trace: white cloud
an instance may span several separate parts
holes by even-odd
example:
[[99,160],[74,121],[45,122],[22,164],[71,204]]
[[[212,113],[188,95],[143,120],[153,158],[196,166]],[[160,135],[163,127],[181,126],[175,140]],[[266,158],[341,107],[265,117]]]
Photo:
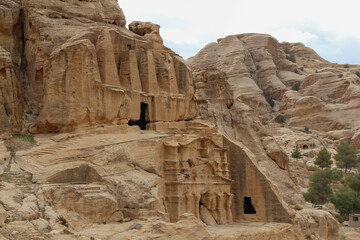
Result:
[[315,26],[317,30],[334,34],[331,40],[343,41],[348,38],[360,38],[360,31],[357,30],[359,2],[358,0],[331,1],[327,0],[304,0],[300,1],[278,0],[255,0],[251,1],[245,0],[224,0],[220,1],[190,0],[175,1],[163,0],[118,0],[120,6],[124,11],[128,24],[134,20],[151,21],[161,25],[161,34],[165,41],[169,41],[179,45],[184,44],[198,46],[207,44],[209,40],[214,41],[218,38],[234,34],[250,32],[266,33],[272,35],[282,41],[310,43],[320,37],[317,32],[308,30]]
[[286,41],[289,42],[300,42],[308,45],[309,41],[314,40],[318,38],[318,36],[309,32],[304,32],[295,28],[281,28],[277,30],[276,29],[273,33],[269,33],[273,36],[279,41],[282,42]]

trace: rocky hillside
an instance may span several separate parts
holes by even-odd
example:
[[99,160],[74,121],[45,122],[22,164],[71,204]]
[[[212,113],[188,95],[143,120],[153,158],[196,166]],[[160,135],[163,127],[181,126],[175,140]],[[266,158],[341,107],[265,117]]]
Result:
[[[267,121],[273,118],[275,113],[284,115],[289,125],[327,132],[338,130],[343,131],[351,129],[353,134],[352,142],[358,149],[357,139],[360,123],[357,110],[360,104],[360,66],[346,64],[342,65],[330,63],[318,56],[314,51],[299,43],[280,43],[270,35],[256,34],[241,34],[219,39],[217,43],[211,43],[204,48],[194,57],[187,60],[195,73],[199,100],[206,99],[205,95],[213,95],[226,104],[229,109],[236,102],[241,102],[260,115],[261,120]],[[204,79],[221,79],[228,87],[224,86],[224,90],[220,89],[218,93],[208,93],[208,89],[203,85]]]
[[[125,17],[116,0],[2,0],[0,6],[0,239],[250,239],[335,239],[339,237],[339,224],[329,212],[311,209],[302,196],[300,186],[289,162],[289,153],[295,145],[307,146],[308,156],[323,144],[333,146],[341,140],[358,142],[357,94],[359,85],[356,66],[339,66],[326,62],[313,51],[300,44],[279,43],[268,35],[250,34],[230,36],[208,45],[187,63],[173,51],[165,47],[159,32],[160,26],[147,22],[132,22],[126,27]],[[281,113],[286,117],[287,125],[273,123],[273,118]],[[309,134],[298,131],[306,125],[313,133]],[[299,83],[299,90],[290,90]],[[338,114],[349,117],[338,118]]]
[[[211,43],[206,46],[195,56],[187,60],[194,73],[196,96],[199,106],[200,118],[211,120],[224,136],[242,142],[256,157],[259,167],[278,189],[284,200],[290,203],[298,202],[296,193],[290,191],[300,185],[301,191],[306,191],[308,178],[308,171],[299,171],[299,163],[313,165],[314,158],[322,147],[327,147],[333,154],[340,142],[345,141],[360,149],[359,142],[360,123],[359,119],[360,95],[360,66],[346,64],[342,65],[330,63],[317,55],[315,51],[299,43],[280,43],[271,36],[262,34],[239,34],[219,39],[217,43]],[[290,156],[297,145],[304,156],[300,163]],[[290,188],[288,179],[279,169],[286,169],[289,158],[290,177],[296,185]],[[276,116],[284,116],[284,123],[280,124],[275,121]],[[272,159],[280,168],[273,168],[267,159]]]

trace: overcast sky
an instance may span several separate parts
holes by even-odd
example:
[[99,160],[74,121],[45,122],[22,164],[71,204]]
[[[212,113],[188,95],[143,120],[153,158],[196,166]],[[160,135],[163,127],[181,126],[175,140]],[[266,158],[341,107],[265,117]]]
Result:
[[153,22],[161,26],[160,33],[166,45],[186,59],[194,55],[207,44],[227,35],[243,33],[268,33],[280,41],[301,42],[312,48],[322,57],[332,62],[360,64],[360,0],[344,0],[340,1],[330,0],[303,0],[299,1],[283,0],[224,0],[218,1],[190,0],[117,0],[125,15],[128,24],[136,20]]

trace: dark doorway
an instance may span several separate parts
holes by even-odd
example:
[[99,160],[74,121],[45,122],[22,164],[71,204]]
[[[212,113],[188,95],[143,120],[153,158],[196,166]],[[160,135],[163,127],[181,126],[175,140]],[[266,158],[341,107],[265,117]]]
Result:
[[141,110],[140,119],[136,121],[129,121],[128,123],[130,126],[137,125],[139,126],[141,130],[146,130],[146,126],[147,122],[146,119],[146,115],[148,111],[148,104],[144,103],[141,103]]
[[251,197],[244,197],[244,214],[256,214],[256,211],[253,205],[252,206]]

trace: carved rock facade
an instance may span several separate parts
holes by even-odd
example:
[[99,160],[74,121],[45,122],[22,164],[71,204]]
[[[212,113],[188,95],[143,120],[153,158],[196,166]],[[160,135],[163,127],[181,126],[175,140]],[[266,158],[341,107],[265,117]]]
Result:
[[186,212],[192,213],[199,218],[204,219],[205,212],[210,213],[208,217],[218,224],[231,224],[233,221],[231,209],[233,195],[230,191],[231,183],[228,167],[227,152],[223,147],[218,145],[212,140],[211,136],[194,139],[185,139],[178,142],[172,141],[168,141],[164,143],[164,173],[166,198],[165,204],[169,212],[170,221],[178,221],[180,216]]
[[[197,111],[193,97],[193,87],[191,74],[183,60],[170,50],[164,47],[159,39],[139,35],[140,25],[132,31],[125,29],[125,18],[116,1],[23,1],[21,5],[9,0],[2,9],[6,24],[13,27],[9,29],[8,34],[1,38],[1,60],[1,83],[7,85],[1,87],[0,101],[1,105],[0,114],[6,115],[2,119],[19,132],[28,131],[33,133],[66,130],[79,125],[117,122],[124,123],[141,120],[147,122],[187,120],[194,117]],[[152,36],[156,35],[161,39],[155,24],[146,23],[150,27]],[[25,44],[15,46],[22,36]],[[24,13],[20,21],[20,8]],[[23,24],[23,28],[17,28],[18,24]]]

